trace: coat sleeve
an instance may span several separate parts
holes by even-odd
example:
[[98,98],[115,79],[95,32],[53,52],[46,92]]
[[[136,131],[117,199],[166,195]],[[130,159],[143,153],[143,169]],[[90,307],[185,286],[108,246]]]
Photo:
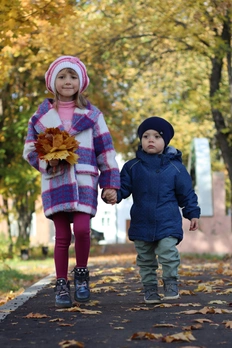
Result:
[[35,150],[35,146],[34,143],[35,143],[37,139],[37,135],[38,135],[34,127],[33,121],[33,116],[37,115],[35,114],[34,114],[28,123],[28,129],[27,134],[24,145],[23,154],[23,158],[32,166],[37,170],[43,173],[47,171],[47,162],[38,158],[38,154]]
[[126,199],[127,198],[131,195],[132,191],[132,183],[130,170],[126,162],[123,167],[120,173],[121,187],[117,192],[117,203],[120,203],[122,199]]
[[99,180],[99,184],[100,188],[111,188],[120,189],[120,175],[118,165],[115,158],[116,154],[113,144],[112,138],[103,116],[101,112],[94,127],[94,145],[97,162],[98,168],[100,172]]
[[177,175],[176,182],[176,195],[178,202],[179,207],[182,209],[182,213],[184,217],[190,220],[193,218],[199,218],[200,216],[200,208],[198,205],[198,198],[192,186],[192,182],[191,178],[189,174],[184,166],[182,166],[180,175]]

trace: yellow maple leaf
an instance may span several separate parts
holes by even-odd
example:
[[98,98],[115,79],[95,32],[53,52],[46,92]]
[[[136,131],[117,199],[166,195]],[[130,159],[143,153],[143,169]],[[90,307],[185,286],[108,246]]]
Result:
[[163,337],[162,341],[169,343],[173,342],[174,341],[184,341],[188,342],[196,340],[194,336],[192,335],[191,331],[185,331],[187,332],[183,332],[167,336]]
[[79,156],[74,152],[78,149],[79,143],[73,136],[70,136],[68,132],[62,131],[58,128],[47,128],[44,133],[40,133],[37,140],[34,145],[35,145],[35,149],[38,154],[40,159],[46,160],[47,162],[54,159],[62,160],[66,160],[69,164],[73,165],[73,164],[77,163]]
[[163,334],[157,334],[146,332],[137,332],[133,334],[130,338],[130,340],[143,340],[158,339],[164,336],[161,335]]
[[22,318],[34,318],[32,319],[36,318],[38,319],[45,318],[49,318],[49,316],[45,314],[35,313],[32,312],[27,315]]
[[223,325],[224,323],[227,329],[228,328],[232,329],[232,321],[223,321]]
[[62,347],[60,348],[70,348],[68,347],[72,348],[70,347],[74,348],[75,347],[80,348],[84,348],[84,343],[74,340],[65,340],[67,341],[63,341],[58,344]]

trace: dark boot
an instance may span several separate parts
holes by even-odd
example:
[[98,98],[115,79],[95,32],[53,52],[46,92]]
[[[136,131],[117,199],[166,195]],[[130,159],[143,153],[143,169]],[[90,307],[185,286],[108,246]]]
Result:
[[89,300],[90,299],[89,280],[89,272],[87,268],[74,268],[74,282],[75,290],[74,297],[77,302],[85,302]]
[[163,300],[169,300],[178,299],[180,297],[179,294],[178,287],[178,283],[176,279],[174,278],[170,278],[168,279],[163,279],[164,285],[164,295]]
[[72,307],[72,302],[70,292],[70,283],[63,278],[59,278],[61,279],[57,279],[56,284],[54,291],[56,292],[55,301],[55,306],[61,308],[67,308]]
[[152,285],[154,286],[145,286],[145,294],[144,299],[145,303],[150,304],[160,303],[161,301],[161,299],[158,293],[158,286],[156,285]]

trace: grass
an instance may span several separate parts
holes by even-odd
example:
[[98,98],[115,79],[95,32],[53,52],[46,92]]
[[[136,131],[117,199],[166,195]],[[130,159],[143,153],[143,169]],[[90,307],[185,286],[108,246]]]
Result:
[[54,272],[54,259],[49,257],[42,260],[28,260],[24,261],[17,257],[14,258],[0,262],[0,305],[1,305],[12,299],[22,293],[25,289],[41,279],[46,276]]

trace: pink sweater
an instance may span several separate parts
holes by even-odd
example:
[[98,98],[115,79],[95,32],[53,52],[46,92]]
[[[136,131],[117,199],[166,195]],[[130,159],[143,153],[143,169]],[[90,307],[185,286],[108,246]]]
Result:
[[65,130],[68,132],[70,130],[72,123],[72,119],[75,107],[75,103],[76,102],[72,101],[67,102],[59,101],[58,108],[58,113]]

